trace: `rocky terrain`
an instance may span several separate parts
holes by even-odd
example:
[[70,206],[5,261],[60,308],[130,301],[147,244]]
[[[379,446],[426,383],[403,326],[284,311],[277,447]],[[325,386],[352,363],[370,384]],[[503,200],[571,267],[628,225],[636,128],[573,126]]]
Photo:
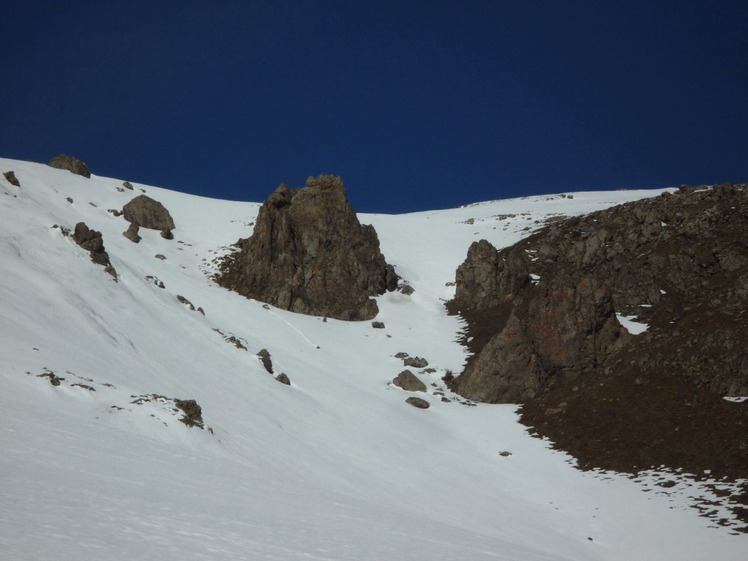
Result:
[[371,225],[361,225],[350,203],[342,180],[338,177],[322,175],[307,180],[305,188],[291,190],[282,184],[260,208],[252,237],[237,241],[238,251],[226,259],[216,280],[221,285],[243,295],[293,312],[350,320],[366,320],[375,317],[378,312],[376,301],[370,298],[396,288],[398,279],[393,267],[387,264],[380,251],[377,233]]
[[456,295],[448,308],[469,320],[464,339],[474,353],[461,375],[452,381],[451,388],[469,398],[492,403],[523,402],[522,421],[576,457],[582,466],[634,472],[660,466],[736,479],[748,477],[748,403],[738,399],[748,394],[748,185],[728,185],[688,188],[556,223],[500,252],[484,240],[474,243],[456,274]]
[[[739,434],[743,433],[739,384],[729,402],[720,393],[741,378],[728,374],[695,390],[696,368],[686,377],[653,367],[632,377],[615,365],[618,358],[660,364],[657,343],[665,326],[682,349],[724,335],[690,331],[686,299],[676,315],[665,307],[684,290],[733,305],[743,297],[722,268],[741,274],[743,244],[736,221],[734,241],[718,245],[705,285],[664,281],[671,266],[653,274],[655,304],[632,291],[630,310],[624,307],[615,282],[600,288],[592,307],[583,299],[596,267],[585,263],[581,280],[565,262],[575,243],[587,242],[593,253],[608,251],[622,233],[621,263],[629,263],[628,250],[657,265],[658,253],[639,240],[643,229],[695,222],[688,205],[702,209],[697,218],[708,217],[712,191],[697,189],[660,197],[663,190],[574,193],[477,203],[457,208],[400,215],[359,215],[375,228],[379,245],[362,254],[376,261],[381,253],[408,282],[375,298],[378,312],[371,321],[350,321],[297,313],[243,296],[214,282],[227,258],[242,253],[232,244],[266,228],[258,221],[261,204],[209,199],[93,174],[87,177],[41,164],[0,158],[0,330],[3,352],[0,358],[0,505],[0,550],[8,559],[213,559],[367,559],[619,561],[623,559],[744,559],[747,534],[741,534]],[[488,345],[503,320],[489,314],[503,305],[515,326],[517,348],[535,360],[555,360],[556,383],[537,382],[521,413],[536,433],[555,439],[533,438],[514,403],[491,405],[460,397],[447,386],[473,353]],[[487,320],[460,342],[465,319],[446,313],[444,302],[471,292],[484,307],[471,312]],[[552,262],[573,289],[565,302],[560,284],[552,303],[529,302],[552,278]],[[584,215],[643,198],[651,201],[608,211],[612,237],[592,236],[597,225]],[[714,221],[725,232],[731,206],[743,207],[737,187],[723,192]],[[524,244],[524,256],[511,246],[548,226],[555,235],[552,250]],[[673,217],[622,225],[643,209],[659,209],[660,199],[672,205]],[[535,322],[510,304],[523,302],[553,316],[555,324]],[[575,351],[561,336],[564,327],[586,328]],[[286,221],[304,189],[278,195],[294,199],[275,218]],[[326,239],[317,232],[287,229],[280,238]],[[305,267],[303,244],[297,239],[286,258]],[[452,281],[472,242],[473,265],[461,268],[459,288]],[[623,472],[638,449],[637,466],[659,465],[632,475]],[[320,216],[307,225],[338,230],[343,227]],[[705,290],[720,278],[726,282],[717,296]],[[504,392],[529,392],[519,382]],[[666,357],[688,366],[687,356]],[[650,337],[649,349],[632,345]],[[520,328],[538,329],[533,339]],[[516,255],[509,268],[502,257]]]

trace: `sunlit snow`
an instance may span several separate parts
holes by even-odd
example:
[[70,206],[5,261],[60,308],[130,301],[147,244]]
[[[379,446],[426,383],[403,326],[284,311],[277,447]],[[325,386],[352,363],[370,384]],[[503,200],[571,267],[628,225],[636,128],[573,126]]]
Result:
[[616,312],[616,316],[619,322],[630,334],[634,335],[638,335],[647,331],[649,326],[648,324],[637,322],[638,316],[634,315],[630,316],[626,316]]
[[[400,215],[360,215],[361,222],[375,225],[385,257],[416,290],[410,297],[395,292],[378,298],[383,329],[372,329],[370,322],[350,323],[288,313],[224,290],[210,280],[216,261],[237,239],[250,235],[259,204],[205,199],[138,184],[133,192],[122,188],[122,181],[94,176],[89,179],[37,164],[0,158],[0,172],[13,170],[22,187],[11,186],[0,173],[0,504],[0,558],[11,560],[346,560],[523,560],[744,559],[748,539],[715,527],[689,506],[686,491],[642,493],[642,483],[614,474],[579,472],[569,457],[530,435],[518,424],[515,405],[469,405],[446,389],[441,378],[448,369],[459,373],[468,355],[457,342],[461,320],[446,315],[443,303],[454,295],[455,272],[473,241],[484,238],[501,247],[518,241],[553,216],[580,214],[659,193],[655,191],[617,191],[497,201],[455,209]],[[142,190],[168,207],[177,225],[171,242],[144,228],[138,245],[121,236],[128,224],[107,210],[120,208]],[[404,367],[395,353],[426,357],[435,371],[416,369],[431,407],[423,411],[404,403],[409,394],[389,383]],[[62,231],[81,220],[100,232],[119,278],[117,283]],[[168,398],[195,399],[201,406],[206,430],[185,427]],[[266,372],[255,353],[268,348],[277,372],[287,373],[292,385],[282,385]],[[178,294],[205,310],[205,316],[179,303]]]

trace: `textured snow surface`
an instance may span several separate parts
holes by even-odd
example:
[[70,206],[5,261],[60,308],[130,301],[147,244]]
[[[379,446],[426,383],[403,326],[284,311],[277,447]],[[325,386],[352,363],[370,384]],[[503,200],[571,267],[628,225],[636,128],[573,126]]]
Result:
[[[259,204],[205,199],[138,184],[133,191],[122,189],[122,180],[83,177],[37,164],[0,159],[0,172],[14,170],[21,188],[0,179],[0,558],[12,560],[385,560],[522,560],[745,559],[748,539],[716,527],[688,506],[685,492],[643,492],[641,484],[619,475],[577,472],[570,457],[527,435],[511,405],[469,405],[442,387],[445,370],[460,371],[467,351],[455,342],[462,323],[444,312],[443,302],[453,295],[454,273],[472,241],[484,238],[501,247],[517,241],[551,217],[584,213],[659,193],[654,191],[618,191],[488,202],[457,209],[394,216],[360,215],[361,222],[375,225],[385,257],[416,290],[411,297],[394,292],[378,299],[384,328],[291,314],[224,290],[210,281],[215,259],[239,238],[250,235]],[[119,209],[142,190],[168,207],[177,225],[172,242],[162,239],[158,232],[141,229],[142,242],[134,244],[121,235],[128,223],[106,210]],[[436,372],[414,371],[428,385],[429,410],[419,410],[404,403],[409,394],[389,383],[404,367],[394,355],[401,351],[426,358]],[[80,221],[99,231],[120,279],[117,283],[62,231]],[[170,398],[198,400],[207,430],[182,425]],[[271,353],[276,373],[286,372],[292,385],[282,385],[266,372],[255,354],[264,347]],[[205,310],[205,316],[177,301],[178,294]],[[225,340],[233,336],[247,351]]]

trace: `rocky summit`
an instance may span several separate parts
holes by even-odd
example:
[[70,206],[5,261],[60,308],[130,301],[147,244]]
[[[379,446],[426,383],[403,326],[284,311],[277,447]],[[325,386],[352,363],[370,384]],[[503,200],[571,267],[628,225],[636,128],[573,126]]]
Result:
[[378,308],[372,297],[396,288],[398,279],[393,267],[387,264],[380,251],[378,238],[373,226],[360,224],[340,177],[321,175],[316,178],[309,177],[304,188],[292,190],[282,184],[260,208],[252,237],[237,241],[238,251],[226,258],[216,279],[219,284],[243,295],[294,312],[346,320],[367,320],[377,316]]

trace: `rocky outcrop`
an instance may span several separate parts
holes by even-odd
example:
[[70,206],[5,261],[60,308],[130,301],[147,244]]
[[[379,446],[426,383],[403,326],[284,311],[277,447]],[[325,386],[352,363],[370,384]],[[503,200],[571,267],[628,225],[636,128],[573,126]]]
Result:
[[114,268],[110,263],[109,256],[104,247],[103,238],[101,232],[90,229],[83,221],[76,224],[72,238],[81,247],[89,252],[89,256],[94,263],[104,266],[106,272],[113,276],[116,281],[117,274]]
[[294,312],[346,320],[368,320],[378,314],[377,304],[371,297],[396,288],[398,279],[392,266],[388,265],[380,252],[377,234],[371,225],[361,225],[349,201],[342,180],[338,177],[322,175],[316,178],[309,178],[304,188],[291,190],[282,184],[260,208],[252,237],[237,241],[239,251],[226,258],[216,279],[219,284],[243,295]]
[[75,174],[82,176],[86,178],[90,178],[90,173],[86,164],[74,157],[61,154],[51,159],[47,164],[48,166],[59,169],[67,170]]
[[[468,398],[490,402],[524,402],[559,384],[572,383],[593,372],[615,372],[635,364],[638,372],[669,371],[726,395],[748,395],[748,319],[745,312],[748,307],[748,187],[724,185],[663,195],[557,223],[511,247],[498,251],[485,241],[474,243],[456,274],[456,296],[449,308],[469,319],[470,348],[474,353],[462,375],[455,380],[452,388]],[[642,335],[631,335],[620,325],[617,314],[636,317],[650,329]],[[704,357],[709,356],[711,365],[705,370]]]
[[[461,375],[449,382],[450,388],[471,399],[494,402],[522,402],[521,421],[575,457],[581,467],[633,472],[663,466],[695,474],[710,473],[713,478],[745,479],[748,474],[748,402],[723,400],[725,396],[748,396],[748,185],[721,185],[710,187],[690,188],[556,223],[509,248],[498,251],[485,242],[475,243],[458,271],[456,296],[448,308],[468,320],[465,342],[473,353]],[[621,327],[624,316],[635,319],[647,329],[636,335]],[[748,512],[743,498],[736,511]]]
[[159,230],[163,232],[170,231],[175,228],[174,222],[168,210],[159,202],[145,195],[139,195],[123,206],[122,212],[126,220],[143,228]]
[[183,411],[183,415],[179,420],[187,426],[190,427],[197,427],[202,429],[204,425],[201,408],[197,402],[193,399],[186,400],[174,399],[175,406]]

